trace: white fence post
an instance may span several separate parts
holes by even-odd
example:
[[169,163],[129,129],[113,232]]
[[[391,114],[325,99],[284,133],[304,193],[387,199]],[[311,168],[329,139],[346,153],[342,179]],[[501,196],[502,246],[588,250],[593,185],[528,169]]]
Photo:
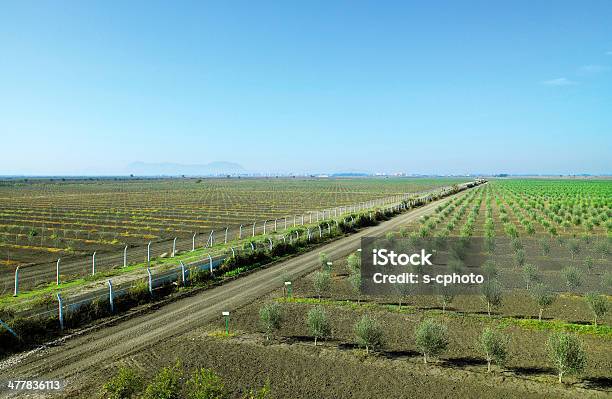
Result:
[[56,285],[59,286],[60,284],[60,264],[61,258],[58,258],[57,262],[56,263]]
[[192,237],[192,252],[195,251],[195,240],[197,233],[198,232],[194,232],[193,236]]
[[181,273],[182,278],[182,282],[183,286],[186,286],[186,277],[185,266],[182,261],[180,261]]
[[272,251],[273,247],[273,243],[270,237],[268,237],[269,242],[270,246],[269,245],[269,250]]
[[239,228],[239,239],[242,239],[242,233],[243,225],[241,224]]
[[65,330],[64,329],[63,307],[63,302],[60,293],[57,293],[58,305],[58,314],[60,326],[61,331]]
[[14,297],[18,296],[19,292],[19,272],[20,266],[17,266],[15,270],[15,276],[14,293]]
[[274,224],[274,230],[276,233],[277,229],[277,220],[275,217]]
[[96,253],[95,250],[92,256],[92,275],[95,275],[96,269]]
[[128,246],[125,246],[123,256],[123,266],[126,267],[127,265],[127,252]]
[[266,230],[267,220],[264,220],[263,229],[263,235],[267,234],[266,233]]
[[113,289],[112,282],[109,278],[108,282],[109,290],[109,300],[111,313],[114,313],[114,306],[113,293]]
[[224,240],[224,244],[227,244],[228,237],[228,233],[229,227],[226,227],[225,229]]
[[319,238],[322,238],[322,230],[321,225],[318,225],[319,233]]
[[209,267],[211,276],[213,273],[213,262],[212,258],[210,254],[208,254],[209,262]]
[[149,290],[151,296],[153,295],[152,286],[152,274],[150,268],[147,267],[148,278],[148,282]]
[[147,246],[147,267],[150,267],[150,252],[151,242],[149,242]]
[[255,231],[256,225],[256,221],[255,221],[252,226],[252,237],[255,237]]
[[176,236],[173,240],[172,255],[172,257],[175,257],[176,251],[176,242],[177,238]]

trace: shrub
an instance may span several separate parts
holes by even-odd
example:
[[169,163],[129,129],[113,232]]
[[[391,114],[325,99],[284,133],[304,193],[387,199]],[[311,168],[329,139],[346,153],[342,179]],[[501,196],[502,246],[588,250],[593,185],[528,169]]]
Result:
[[480,345],[487,361],[488,372],[491,372],[491,363],[494,361],[499,364],[504,364],[507,358],[508,352],[508,346],[509,338],[498,330],[487,327],[483,331],[480,338]]
[[523,278],[526,284],[526,289],[529,290],[530,285],[537,282],[539,280],[539,276],[538,269],[535,265],[529,264],[525,264],[522,269],[522,272]]
[[331,326],[328,319],[325,311],[323,307],[319,306],[310,309],[307,315],[307,324],[309,332],[314,338],[314,344],[316,347],[318,338],[323,338],[328,337],[331,333]]
[[597,325],[597,318],[603,318],[607,312],[608,308],[608,301],[606,297],[597,293],[590,293],[585,296],[585,299],[594,315],[594,325]]
[[592,257],[591,256],[587,256],[586,258],[585,256],[584,263],[585,268],[587,271],[587,273],[591,273],[593,269],[594,265],[594,261]]
[[448,335],[446,326],[438,323],[431,319],[427,319],[420,323],[415,330],[415,339],[417,348],[423,353],[424,363],[427,363],[428,356],[433,357],[438,355],[446,349],[448,345]]
[[321,266],[324,270],[329,270],[329,268],[328,264],[327,264],[330,260],[328,256],[325,252],[321,252],[320,254],[319,252],[319,262]]
[[574,335],[568,333],[558,332],[554,332],[549,337],[547,344],[550,359],[558,373],[559,383],[562,383],[562,376],[568,374],[577,373],[583,370],[586,364],[586,354],[579,339]]
[[181,379],[183,375],[182,367],[179,361],[172,367],[166,367],[159,371],[158,373],[146,388],[142,399],[179,399],[180,395]]
[[227,397],[225,392],[224,385],[220,377],[211,370],[203,368],[194,373],[185,385],[186,389],[186,399],[223,399]]
[[265,331],[266,340],[269,340],[272,334],[275,330],[279,329],[282,321],[282,311],[280,304],[276,303],[267,304],[260,308],[259,313],[261,323]]
[[578,241],[574,240],[572,240],[567,243],[568,251],[569,251],[572,258],[572,259],[576,258],[574,257],[579,254],[581,249],[579,244]]
[[358,345],[366,348],[366,355],[370,349],[375,349],[383,345],[383,330],[379,323],[373,318],[368,315],[364,315],[355,325],[355,333]]
[[352,253],[347,259],[347,264],[349,268],[349,273],[358,272],[360,271],[361,265],[361,260],[360,256],[356,253]]
[[543,320],[542,319],[542,314],[544,310],[551,305],[556,299],[556,294],[550,290],[550,289],[546,284],[542,283],[538,283],[532,287],[531,293],[539,308],[539,321]]
[[455,291],[452,286],[448,285],[444,286],[445,285],[439,285],[438,288],[438,299],[442,305],[442,309],[444,313],[445,311],[447,306],[453,302],[455,295]]
[[360,304],[362,279],[360,271],[355,271],[350,275],[348,279],[352,289],[355,294],[357,295],[358,302]]
[[105,399],[128,399],[134,397],[136,394],[141,392],[143,385],[142,377],[133,369],[128,367],[121,367],[115,376],[110,379],[103,387],[103,394]]
[[540,241],[540,246],[542,253],[543,256],[548,256],[550,252],[550,244],[547,239],[542,239],[544,240]]
[[313,282],[313,288],[320,301],[322,295],[330,288],[331,282],[331,276],[329,272],[322,271],[318,271],[314,273]]
[[582,285],[582,274],[579,269],[573,266],[568,266],[562,269],[562,274],[565,280],[567,286],[570,291],[573,291]]
[[487,281],[492,280],[497,278],[499,273],[495,262],[494,261],[489,259],[483,264],[482,269],[483,274],[486,278]]
[[520,248],[522,249],[517,249],[515,252],[515,262],[517,266],[517,267],[521,267],[525,264],[526,258],[525,252],[524,249]]
[[491,314],[491,308],[496,307],[500,305],[502,301],[502,287],[500,282],[496,279],[492,279],[492,280],[484,282],[481,289],[482,295],[483,300],[487,303],[487,312],[490,317]]

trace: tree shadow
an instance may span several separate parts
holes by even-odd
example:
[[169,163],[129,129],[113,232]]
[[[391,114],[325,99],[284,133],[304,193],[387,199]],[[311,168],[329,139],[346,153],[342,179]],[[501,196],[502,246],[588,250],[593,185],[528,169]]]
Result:
[[342,343],[338,344],[338,349],[343,350],[351,350],[358,349],[359,347],[356,343],[344,342],[346,343]]
[[516,374],[520,375],[529,376],[549,374],[556,374],[555,370],[549,367],[512,367],[507,369]]
[[384,357],[388,359],[394,360],[397,359],[413,357],[421,356],[422,355],[418,352],[410,350],[402,350],[398,351],[381,351],[380,354]]
[[591,378],[587,378],[583,379],[584,384],[586,388],[591,389],[601,389],[608,390],[612,389],[612,377],[593,377]]
[[488,364],[485,359],[474,357],[458,357],[456,358],[452,358],[444,359],[443,362],[444,365],[455,368],[460,368],[468,366],[480,366]]

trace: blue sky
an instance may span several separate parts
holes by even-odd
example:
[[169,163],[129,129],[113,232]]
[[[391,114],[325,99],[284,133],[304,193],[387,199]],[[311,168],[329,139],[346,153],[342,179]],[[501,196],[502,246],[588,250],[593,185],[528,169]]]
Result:
[[0,131],[2,147],[0,174],[124,174],[126,165],[135,161],[197,164],[220,160],[236,162],[253,171],[313,172],[353,170],[419,173],[612,173],[612,1],[415,2],[315,2],[188,2],[116,1],[82,2],[4,1],[0,15]]

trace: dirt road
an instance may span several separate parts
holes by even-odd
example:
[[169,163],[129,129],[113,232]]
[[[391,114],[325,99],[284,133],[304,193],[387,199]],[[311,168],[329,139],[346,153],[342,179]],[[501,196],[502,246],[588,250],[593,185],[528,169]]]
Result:
[[[112,326],[70,339],[60,345],[40,350],[25,356],[11,357],[0,364],[0,381],[19,379],[35,379],[39,380],[62,379],[67,380],[71,388],[79,387],[87,375],[118,359],[162,345],[170,338],[184,334],[204,325],[214,319],[219,319],[222,311],[231,311],[251,302],[281,285],[281,276],[293,278],[306,274],[318,267],[318,252],[326,252],[332,259],[347,255],[359,247],[361,237],[383,234],[430,212],[447,198],[427,205],[396,217],[379,225],[365,229],[353,235],[336,240],[315,250],[190,297],[168,304],[155,311],[138,316]],[[11,396],[33,397],[22,393]]]

